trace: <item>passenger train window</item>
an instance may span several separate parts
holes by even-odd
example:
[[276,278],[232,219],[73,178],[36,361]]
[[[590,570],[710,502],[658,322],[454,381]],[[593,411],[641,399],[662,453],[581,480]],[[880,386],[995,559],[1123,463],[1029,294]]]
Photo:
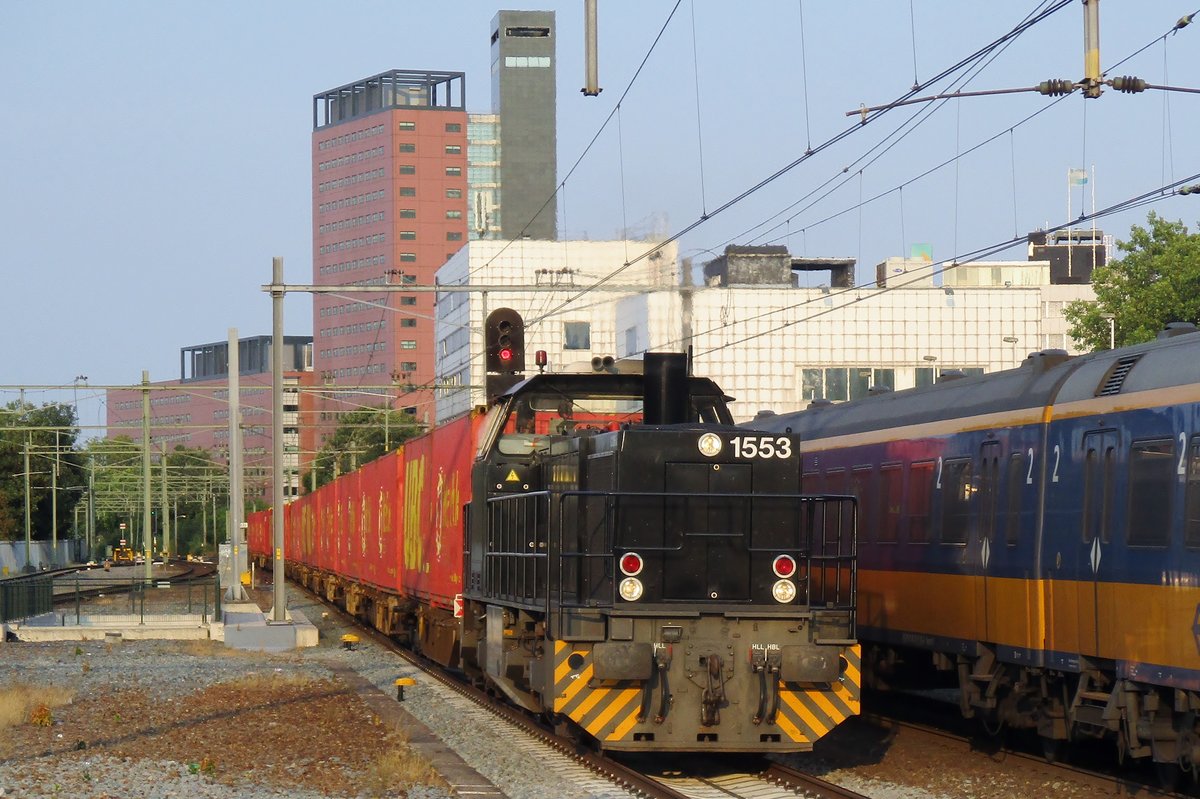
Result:
[[1189,547],[1200,547],[1200,436],[1193,436],[1189,445],[1187,468],[1186,498],[1185,513],[1185,544]]
[[1007,492],[1006,500],[1005,537],[1006,545],[1015,546],[1019,541],[1022,491],[1025,473],[1024,458],[1019,451],[1010,456],[1004,485]]
[[856,466],[851,470],[849,493],[857,498],[859,540],[873,540],[877,538],[875,528],[875,506],[874,497],[876,493],[875,489],[874,472],[872,466]]
[[962,544],[967,541],[970,519],[970,501],[972,493],[971,474],[971,460],[967,458],[945,459],[941,479],[942,497],[941,540],[946,543]]
[[881,490],[877,494],[880,502],[876,518],[879,518],[879,542],[897,542],[900,523],[902,501],[903,475],[901,463],[881,464],[880,473]]
[[934,462],[930,461],[915,462],[910,465],[908,487],[906,498],[906,512],[908,520],[908,541],[915,543],[925,543],[929,541],[930,503],[933,484]]
[[848,493],[846,469],[842,468],[828,469],[825,474],[825,493],[844,495]]
[[1172,501],[1176,461],[1173,438],[1153,441],[1133,442],[1130,453],[1130,476],[1127,536],[1128,544],[1136,546],[1166,546],[1169,540]]

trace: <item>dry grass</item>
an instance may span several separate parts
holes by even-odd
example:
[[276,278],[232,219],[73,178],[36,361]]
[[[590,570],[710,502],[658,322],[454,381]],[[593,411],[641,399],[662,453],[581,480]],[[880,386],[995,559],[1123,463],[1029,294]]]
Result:
[[[373,797],[395,795],[397,788],[406,789],[421,785],[448,789],[449,785],[435,769],[429,760],[414,752],[405,745],[381,754],[366,769],[362,787]],[[406,790],[400,795],[408,795]]]
[[15,684],[0,688],[0,731],[30,721],[33,711],[38,710],[38,719],[48,718],[51,709],[68,704],[73,700],[74,691],[68,688],[56,686],[33,686],[26,684]]
[[250,673],[221,683],[221,687],[231,689],[266,692],[287,687],[301,688],[317,682],[311,676],[281,672],[264,673],[259,671]]

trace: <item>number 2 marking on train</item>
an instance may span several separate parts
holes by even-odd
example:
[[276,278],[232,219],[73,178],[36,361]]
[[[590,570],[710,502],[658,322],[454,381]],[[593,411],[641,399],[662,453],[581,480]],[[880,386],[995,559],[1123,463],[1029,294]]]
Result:
[[1180,446],[1180,457],[1177,466],[1177,475],[1186,475],[1187,443],[1187,436],[1186,432],[1182,432],[1179,434]]
[[1061,456],[1061,447],[1057,443],[1054,447],[1055,461],[1051,481],[1055,483],[1059,482],[1059,477],[1058,473]]
[[1034,456],[1034,452],[1033,448],[1029,448],[1027,452],[1029,462],[1029,466],[1026,479],[1026,485],[1033,485]]

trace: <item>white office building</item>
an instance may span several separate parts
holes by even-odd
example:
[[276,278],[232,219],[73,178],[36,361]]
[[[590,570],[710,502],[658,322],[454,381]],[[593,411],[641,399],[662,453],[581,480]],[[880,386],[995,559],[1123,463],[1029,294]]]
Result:
[[[647,241],[518,241],[473,241],[438,271],[439,284],[471,284],[473,292],[439,295],[437,339],[438,420],[448,419],[484,402],[484,318],[497,307],[512,307],[526,319],[527,374],[535,371],[533,352],[547,350],[550,371],[588,365],[593,354],[636,358],[646,351],[685,351],[691,346],[695,374],[711,377],[737,400],[733,407],[739,421],[750,419],[760,410],[794,411],[821,397],[838,402],[863,396],[873,389],[899,390],[932,383],[942,371],[991,372],[1017,366],[1029,352],[1056,347],[1074,353],[1061,309],[1073,299],[1095,299],[1090,282],[1053,283],[1051,260],[965,262],[948,269],[909,259],[891,259],[877,266],[874,282],[855,281],[852,259],[794,259],[781,247],[730,247],[723,257],[705,266],[705,286],[679,285],[674,244],[659,248]],[[823,286],[799,288],[795,272],[826,269],[831,279]],[[616,274],[618,269],[646,251],[652,254]],[[597,290],[583,289],[612,274]]]

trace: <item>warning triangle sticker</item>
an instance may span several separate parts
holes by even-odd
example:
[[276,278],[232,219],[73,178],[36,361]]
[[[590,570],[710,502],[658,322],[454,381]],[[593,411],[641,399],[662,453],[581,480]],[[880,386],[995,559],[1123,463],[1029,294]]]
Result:
[[515,470],[516,469],[511,469],[505,479],[506,482],[519,482],[520,478]]

